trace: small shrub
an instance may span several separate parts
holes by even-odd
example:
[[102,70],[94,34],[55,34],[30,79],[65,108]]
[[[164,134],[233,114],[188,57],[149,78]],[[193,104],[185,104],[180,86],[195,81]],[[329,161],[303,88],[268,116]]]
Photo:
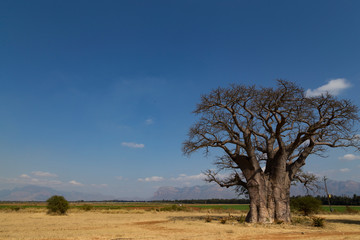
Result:
[[208,215],[205,219],[205,222],[211,222],[212,220],[213,219],[209,216]]
[[21,208],[18,206],[12,206],[9,208],[13,211],[19,211]]
[[177,205],[171,205],[173,206],[169,206],[161,208],[160,211],[187,211],[187,208],[185,206]]
[[306,197],[300,197],[292,199],[291,200],[291,207],[292,209],[300,212],[305,216],[307,216],[311,214],[317,213],[320,211],[321,207],[321,201],[313,197],[309,196],[304,196]]
[[293,217],[292,220],[292,224],[296,225],[297,224],[301,224],[303,225],[308,222],[308,218],[306,217]]
[[220,221],[221,224],[226,224],[227,220],[227,218],[221,218]]
[[359,213],[359,210],[352,208],[348,206],[346,206],[345,211],[346,213],[353,214]]
[[66,213],[69,208],[69,204],[67,200],[62,196],[60,196],[54,195],[47,200],[47,205],[48,213],[51,214],[57,214],[61,215],[66,214]]
[[324,227],[325,219],[320,217],[313,217],[312,220],[312,226],[317,227]]
[[240,223],[245,223],[246,217],[245,215],[241,215],[241,216],[236,217],[237,222]]
[[90,204],[87,204],[80,206],[80,210],[81,209],[85,211],[89,211],[93,209],[93,206],[89,205]]

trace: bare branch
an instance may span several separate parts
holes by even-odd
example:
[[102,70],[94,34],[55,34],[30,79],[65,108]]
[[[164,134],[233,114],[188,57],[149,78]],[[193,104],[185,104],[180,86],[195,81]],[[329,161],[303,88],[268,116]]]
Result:
[[311,173],[306,173],[300,170],[299,171],[294,177],[294,184],[296,185],[297,182],[301,182],[304,187],[307,193],[308,196],[310,191],[314,193],[318,192],[321,188],[320,184],[319,183],[319,178],[315,175]]
[[219,186],[229,188],[229,187],[240,186],[245,190],[247,189],[247,183],[241,179],[240,175],[237,172],[233,172],[230,176],[224,178],[220,178],[218,177],[218,173],[211,170],[207,170],[204,174],[207,176],[206,181],[210,182],[214,182],[218,184]]

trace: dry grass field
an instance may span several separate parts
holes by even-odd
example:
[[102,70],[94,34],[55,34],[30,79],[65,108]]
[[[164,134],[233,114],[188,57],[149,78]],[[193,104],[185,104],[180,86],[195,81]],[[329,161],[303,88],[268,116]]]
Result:
[[[70,210],[66,216],[53,216],[46,214],[46,209],[22,209],[18,211],[0,211],[0,239],[94,239],[124,240],[137,239],[182,240],[189,239],[210,240],[275,239],[360,239],[360,215],[338,214],[319,215],[326,219],[325,228],[312,227],[309,219],[298,218],[299,224],[271,224],[267,225],[239,223],[235,220],[229,220],[224,224],[220,223],[220,218],[229,216],[229,213],[200,211],[180,212],[170,212],[148,211],[140,209],[130,210],[108,210],[84,211],[76,209]],[[233,212],[233,216],[240,216],[242,212]],[[210,223],[204,220],[209,216],[213,219]]]

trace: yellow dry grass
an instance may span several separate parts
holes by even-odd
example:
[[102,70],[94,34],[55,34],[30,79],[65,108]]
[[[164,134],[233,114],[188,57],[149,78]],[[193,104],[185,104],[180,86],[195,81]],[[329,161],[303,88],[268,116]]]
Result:
[[[183,240],[187,239],[210,240],[227,239],[231,240],[254,239],[354,239],[360,239],[360,215],[322,215],[326,220],[326,225],[323,229],[304,225],[278,224],[263,225],[257,224],[241,224],[235,221],[229,221],[222,225],[218,219],[206,223],[204,219],[208,214],[203,212],[161,212],[138,210],[127,211],[123,210],[93,211],[86,212],[72,209],[66,216],[50,216],[43,210],[28,210],[24,209],[17,212],[5,211],[0,212],[0,239],[96,239],[125,240],[136,239]],[[214,213],[209,216],[227,216],[228,214]]]

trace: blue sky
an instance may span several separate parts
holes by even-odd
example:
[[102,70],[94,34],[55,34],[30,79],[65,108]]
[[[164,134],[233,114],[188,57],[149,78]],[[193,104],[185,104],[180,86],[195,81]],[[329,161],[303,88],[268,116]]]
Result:
[[[185,158],[181,151],[181,144],[186,139],[188,128],[197,120],[192,113],[201,95],[217,87],[236,83],[248,85],[271,86],[279,78],[296,82],[311,94],[327,90],[360,106],[360,27],[360,1],[136,1],[12,1],[3,0],[0,4],[0,146],[0,190],[28,184],[47,186],[62,190],[103,193],[119,197],[150,197],[159,186],[189,186],[203,183],[201,172],[212,167],[216,154],[205,157],[200,153]],[[337,180],[359,180],[360,153],[350,149],[346,150],[329,150],[327,158],[309,157],[305,170]]]

